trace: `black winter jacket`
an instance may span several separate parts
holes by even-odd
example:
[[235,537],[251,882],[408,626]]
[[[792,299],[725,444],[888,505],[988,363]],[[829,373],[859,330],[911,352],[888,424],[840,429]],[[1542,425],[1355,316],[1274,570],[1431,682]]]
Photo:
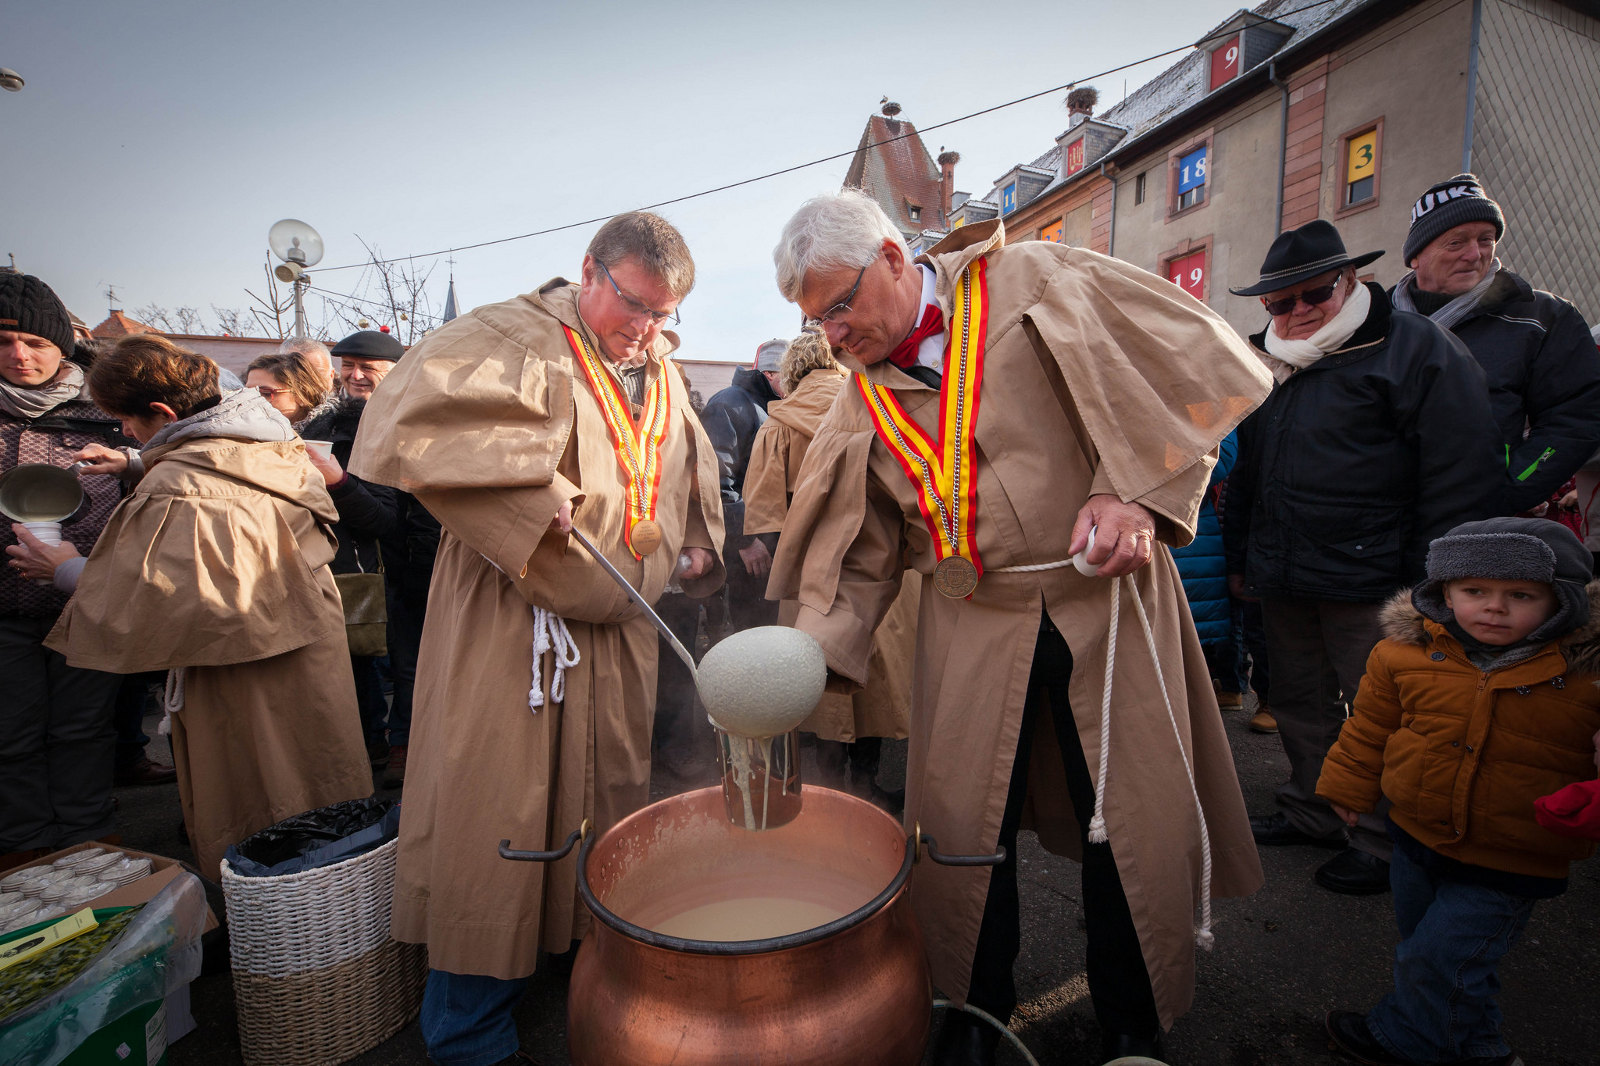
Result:
[[[1343,347],[1281,382],[1240,428],[1239,453],[1226,493],[1224,526],[1230,573],[1242,573],[1251,595],[1376,603],[1422,578],[1428,543],[1460,522],[1486,517],[1501,480],[1483,373],[1458,341],[1422,316],[1393,312],[1383,289],[1368,283],[1373,305],[1366,321]],[[1264,333],[1249,338],[1264,352]]]
[[384,542],[384,563],[388,564],[388,549],[399,528],[393,488],[364,481],[347,472],[349,460],[365,401],[345,396],[330,407],[313,416],[299,428],[302,439],[331,441],[334,456],[347,471],[341,484],[328,487],[340,519],[333,529],[340,544],[331,568],[334,573],[375,572],[379,563],[378,542]]
[[1550,498],[1600,446],[1600,357],[1588,326],[1573,305],[1547,292],[1535,290],[1520,275],[1501,269],[1475,308],[1451,330],[1467,346],[1486,374],[1492,413],[1501,439],[1507,492],[1498,512],[1508,514],[1529,510]]
[[743,533],[744,505],[742,489],[755,435],[767,419],[767,402],[778,398],[762,373],[748,367],[735,369],[731,385],[713,395],[704,406],[700,418],[717,455],[720,474],[720,489],[725,521],[727,556],[748,545]]

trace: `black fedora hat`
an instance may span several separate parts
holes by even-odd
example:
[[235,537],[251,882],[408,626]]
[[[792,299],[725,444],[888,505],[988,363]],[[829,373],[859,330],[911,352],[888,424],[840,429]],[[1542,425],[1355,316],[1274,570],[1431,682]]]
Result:
[[1358,267],[1374,261],[1385,253],[1381,250],[1350,257],[1337,229],[1328,220],[1316,219],[1299,228],[1282,233],[1273,242],[1262,264],[1260,281],[1246,288],[1230,288],[1229,292],[1239,296],[1255,296],[1285,289],[1316,276],[1347,266]]

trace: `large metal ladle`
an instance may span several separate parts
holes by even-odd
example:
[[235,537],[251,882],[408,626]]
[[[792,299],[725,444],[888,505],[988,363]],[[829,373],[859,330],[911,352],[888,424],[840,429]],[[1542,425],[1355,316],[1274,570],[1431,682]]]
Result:
[[640,593],[616,568],[602,552],[574,525],[570,533],[621,587],[632,601],[636,604],[683,661],[698,685],[698,668],[693,656]]

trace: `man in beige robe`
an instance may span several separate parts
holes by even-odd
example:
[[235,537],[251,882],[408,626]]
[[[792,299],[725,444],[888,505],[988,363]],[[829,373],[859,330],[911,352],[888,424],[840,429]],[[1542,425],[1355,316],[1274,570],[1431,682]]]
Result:
[[[503,860],[496,851],[501,838],[524,850],[552,850],[587,818],[598,834],[646,803],[657,652],[657,634],[621,589],[566,531],[578,528],[652,602],[673,577],[694,596],[719,587],[724,571],[713,547],[723,539],[716,459],[690,407],[683,379],[667,361],[678,339],[664,328],[693,283],[693,262],[679,233],[658,216],[632,212],[607,222],[591,241],[578,284],[558,278],[517,299],[478,308],[444,326],[409,351],[370,399],[350,463],[356,475],[413,493],[443,526],[419,660],[392,929],[399,940],[428,944],[431,970],[422,1008],[430,1059],[445,1066],[519,1055],[511,1012],[541,952],[564,953],[584,933],[589,917],[576,898],[576,857],[544,865]],[[664,389],[668,410],[660,450],[655,545],[632,526],[637,558],[624,536],[630,527],[629,486],[601,400],[573,345],[583,346],[626,404],[636,433],[649,435],[640,413],[653,390]]]
[[[827,692],[809,717],[798,728],[819,738],[818,761],[825,771],[840,776],[842,785],[898,813],[904,798],[884,791],[876,781],[883,739],[907,738],[916,625],[922,578],[908,569],[900,592],[876,631],[868,667],[869,682],[853,693]],[[768,418],[756,435],[744,481],[745,527],[748,533],[781,533],[809,445],[847,379],[822,335],[808,332],[790,342],[778,366],[783,399],[769,403]],[[788,599],[779,606],[779,623],[792,626],[800,604]]]
[[[897,231],[871,199],[849,190],[809,202],[789,223],[775,252],[780,290],[826,331],[843,364],[891,393],[908,416],[937,442],[951,310],[965,269],[985,259],[987,343],[975,433],[975,543],[984,570],[969,598],[948,598],[925,581],[918,635],[905,818],[949,852],[986,853],[1005,845],[1008,860],[996,869],[919,866],[913,899],[939,989],[1005,1020],[1016,1003],[1011,968],[1019,946],[1013,840],[1025,813],[1048,849],[1083,858],[1090,989],[1107,1056],[1160,1053],[1159,1034],[1192,1002],[1196,908],[1205,916],[1210,894],[1248,894],[1262,881],[1226,739],[1177,572],[1165,546],[1189,542],[1218,442],[1265,396],[1270,382],[1227,323],[1176,287],[1114,259],[1041,241],[1006,247],[1000,223],[964,226],[913,264]],[[801,602],[795,625],[819,639],[832,670],[847,683],[866,683],[872,632],[898,590],[903,565],[928,576],[940,561],[914,485],[878,434],[861,390],[844,390],[809,448],[775,563],[770,592]],[[990,1063],[996,1037],[965,1014],[950,1014],[935,1053],[936,1063]],[[1113,591],[1121,597],[1108,732],[1101,715]],[[1133,603],[1137,594],[1148,614],[1171,716]],[[1092,526],[1091,578],[1064,563],[1086,547]],[[1089,815],[1102,810],[1108,843],[1090,843]],[[1208,879],[1201,818],[1210,836]]]

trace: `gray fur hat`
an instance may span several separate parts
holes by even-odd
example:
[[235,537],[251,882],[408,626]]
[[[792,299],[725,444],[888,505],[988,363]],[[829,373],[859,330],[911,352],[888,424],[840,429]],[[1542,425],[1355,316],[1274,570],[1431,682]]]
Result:
[[782,358],[789,344],[788,340],[778,339],[771,339],[758,346],[756,357],[753,366],[755,370],[763,372],[775,372],[779,370]]
[[1427,579],[1413,590],[1412,602],[1424,615],[1443,624],[1453,619],[1453,614],[1445,604],[1442,590],[1445,582],[1469,578],[1543,582],[1552,586],[1561,608],[1531,635],[1528,640],[1552,640],[1584,624],[1588,618],[1588,597],[1585,587],[1593,578],[1594,557],[1571,530],[1560,523],[1544,519],[1502,517],[1460,524],[1430,543],[1426,564]]

